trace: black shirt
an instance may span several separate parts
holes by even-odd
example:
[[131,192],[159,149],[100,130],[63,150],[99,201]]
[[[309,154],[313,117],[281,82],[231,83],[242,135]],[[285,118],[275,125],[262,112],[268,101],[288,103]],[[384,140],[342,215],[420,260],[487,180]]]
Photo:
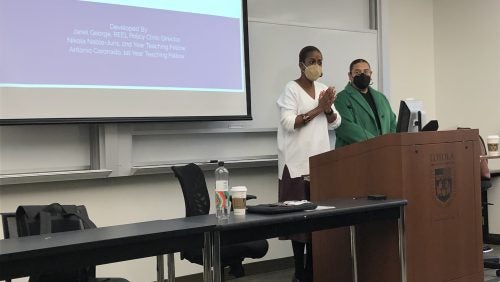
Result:
[[373,98],[372,94],[368,88],[368,92],[366,93],[360,93],[365,99],[370,106],[373,112],[377,125],[379,133],[380,134],[382,134],[381,129],[381,124],[380,119],[378,115],[378,113],[375,102]]

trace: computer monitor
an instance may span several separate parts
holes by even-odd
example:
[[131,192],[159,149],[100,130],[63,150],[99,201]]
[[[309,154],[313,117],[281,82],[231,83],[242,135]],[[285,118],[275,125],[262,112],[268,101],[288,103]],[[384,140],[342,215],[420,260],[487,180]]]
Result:
[[426,119],[426,115],[423,109],[423,101],[411,99],[401,100],[399,109],[397,125],[396,130],[398,132],[409,132],[430,131],[434,131],[438,129],[438,123],[435,119],[427,123]]

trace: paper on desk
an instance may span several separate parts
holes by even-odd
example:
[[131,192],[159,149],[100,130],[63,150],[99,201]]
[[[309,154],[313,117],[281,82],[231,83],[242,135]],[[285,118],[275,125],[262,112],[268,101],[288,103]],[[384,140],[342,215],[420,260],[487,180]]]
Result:
[[329,209],[333,209],[336,207],[332,206],[316,206],[318,207],[314,210],[320,210]]
[[308,203],[310,203],[309,201],[305,200],[301,200],[297,201],[284,201],[283,204],[287,206],[291,206],[300,205]]

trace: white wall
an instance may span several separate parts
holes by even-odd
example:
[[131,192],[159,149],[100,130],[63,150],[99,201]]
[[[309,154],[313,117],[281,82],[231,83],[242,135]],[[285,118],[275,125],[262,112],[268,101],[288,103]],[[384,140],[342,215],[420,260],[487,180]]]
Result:
[[435,95],[434,44],[433,0],[388,0],[388,9],[389,16],[383,19],[388,20],[388,31],[383,31],[389,38],[388,54],[389,84],[388,94],[393,110],[397,113],[399,106],[399,101],[408,98],[414,98],[422,100],[429,119],[436,117]]
[[[435,0],[436,81],[436,104],[438,109],[440,122],[446,127],[466,126],[480,129],[480,134],[484,137],[490,134],[500,134],[500,89],[498,84],[500,80],[500,19],[499,15],[500,7],[500,1],[494,0],[483,0],[479,1],[465,0]],[[500,169],[500,164],[495,166]]]
[[[500,92],[498,84],[500,80],[500,18],[498,14],[500,10],[500,0],[483,0],[479,1],[463,0],[436,0],[435,5],[436,79],[436,102],[439,113],[440,122],[445,126],[451,128],[463,126],[478,128],[483,138],[491,134],[500,135]],[[495,234],[500,234],[500,181],[496,180],[493,187],[488,192],[488,201],[495,205],[489,207],[489,232]],[[488,163],[491,170],[500,170],[500,159],[493,159]]]
[[368,0],[310,0],[306,1],[300,0],[247,0],[249,17],[259,19],[265,19],[276,22],[295,23],[307,23],[314,26],[329,27],[352,30],[360,30],[369,28],[369,9]]
[[[388,35],[389,91],[392,107],[397,111],[399,99],[411,97],[423,100],[427,113],[439,120],[441,130],[465,126],[479,129],[483,137],[489,134],[500,134],[500,94],[496,83],[500,78],[500,22],[498,15],[500,8],[500,2],[495,0],[389,0],[383,2],[388,4]],[[493,161],[491,165],[499,170],[500,165]]]

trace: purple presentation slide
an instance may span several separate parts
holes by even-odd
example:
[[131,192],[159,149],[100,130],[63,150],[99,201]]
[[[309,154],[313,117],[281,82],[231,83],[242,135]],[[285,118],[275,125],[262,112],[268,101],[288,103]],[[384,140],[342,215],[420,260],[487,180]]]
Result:
[[240,29],[240,20],[235,18],[97,3],[62,0],[37,1],[2,0],[0,15],[0,83],[15,84],[86,85],[145,87],[160,87],[218,89],[243,89]]

